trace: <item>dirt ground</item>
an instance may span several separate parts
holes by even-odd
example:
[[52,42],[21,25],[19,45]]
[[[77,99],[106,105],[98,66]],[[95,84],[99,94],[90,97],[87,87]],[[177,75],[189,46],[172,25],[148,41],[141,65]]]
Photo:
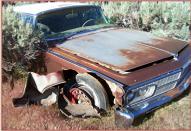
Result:
[[[23,80],[20,80],[15,83],[15,86],[13,90],[10,88],[9,84],[5,83],[2,84],[2,129],[6,130],[15,129],[42,129],[40,130],[49,129],[53,130],[66,129],[117,129],[114,123],[114,114],[112,110],[105,116],[101,118],[83,118],[67,119],[61,114],[57,108],[57,104],[49,107],[35,106],[36,105],[31,106],[19,107],[15,108],[12,104],[12,98],[16,97],[21,96],[23,90],[24,84]],[[143,116],[137,119],[131,129],[191,129],[191,92],[189,95],[190,89],[182,95],[182,96],[165,106],[145,116]]]

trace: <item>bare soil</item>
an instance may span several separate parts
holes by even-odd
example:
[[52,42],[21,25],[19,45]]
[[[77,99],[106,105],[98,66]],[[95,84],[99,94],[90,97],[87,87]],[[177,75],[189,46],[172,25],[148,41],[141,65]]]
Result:
[[[22,95],[22,93],[24,86],[24,80],[20,80],[15,82],[15,86],[12,90],[8,83],[3,83],[2,86],[2,129],[6,130],[17,129],[31,129],[29,130],[38,129],[44,130],[47,129],[55,130],[68,129],[118,129],[114,123],[114,115],[113,110],[109,111],[107,115],[100,118],[82,118],[68,119],[63,116],[58,110],[57,105],[53,105],[49,107],[38,106],[36,105],[20,107],[15,108],[12,103],[12,98],[14,98]],[[163,107],[145,116],[142,116],[137,119],[131,128],[132,129],[191,129],[191,92],[189,95],[190,89],[182,95],[182,96]]]

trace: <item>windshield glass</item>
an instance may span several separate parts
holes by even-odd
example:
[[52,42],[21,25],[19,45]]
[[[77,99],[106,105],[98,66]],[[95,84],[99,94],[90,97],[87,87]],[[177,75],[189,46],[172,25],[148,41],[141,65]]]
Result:
[[[101,8],[100,8],[96,6],[84,6],[82,7],[68,8],[52,11],[44,14],[37,17],[37,24],[42,26],[43,25],[47,32],[46,32],[48,35],[53,34],[54,37],[57,33],[57,35],[61,33],[68,32],[68,30],[71,34],[72,31],[83,30],[87,30],[86,28],[91,26],[92,27],[97,28],[109,25],[105,17],[102,12]],[[71,30],[71,32],[70,32],[69,30]]]

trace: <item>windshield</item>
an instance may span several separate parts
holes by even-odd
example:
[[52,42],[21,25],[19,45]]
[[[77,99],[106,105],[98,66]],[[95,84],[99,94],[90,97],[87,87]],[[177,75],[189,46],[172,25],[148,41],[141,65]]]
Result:
[[49,12],[44,14],[37,17],[37,24],[42,26],[43,25],[49,35],[52,34],[58,34],[62,33],[66,31],[72,30],[77,31],[73,29],[81,28],[79,30],[81,30],[82,27],[84,29],[91,26],[94,27],[97,25],[99,28],[101,24],[102,25],[106,25],[106,27],[108,22],[102,12],[101,8],[96,6],[82,6],[84,7],[67,8]]

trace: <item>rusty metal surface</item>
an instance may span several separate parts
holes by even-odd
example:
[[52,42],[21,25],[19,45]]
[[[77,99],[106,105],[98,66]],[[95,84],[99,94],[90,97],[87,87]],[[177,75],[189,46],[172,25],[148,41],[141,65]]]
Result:
[[35,83],[33,84],[35,84],[38,91],[43,94],[47,89],[59,84],[64,83],[66,82],[63,77],[62,72],[63,71],[57,71],[59,72],[55,72],[45,75],[40,75],[36,73],[32,72],[30,72],[33,79]]
[[58,100],[58,105],[59,109],[64,116],[65,114],[65,116],[70,118],[75,117],[89,117],[91,116],[96,117],[100,117],[100,114],[99,114],[97,109],[92,106],[93,105],[85,102],[79,103],[77,103],[75,104],[71,102],[63,91],[64,89],[59,93]]
[[[181,67],[191,56],[191,46],[189,46],[182,52],[180,54],[178,58],[178,61],[170,60],[163,62],[159,64],[152,65],[152,68],[148,67],[135,71],[125,75],[117,73],[118,72],[109,69],[105,67],[95,63],[83,58],[81,58],[75,55],[70,52],[61,50],[57,48],[50,49],[55,52],[67,58],[87,67],[88,67],[94,71],[95,71],[109,77],[114,80],[121,83],[127,85],[131,85],[129,86],[139,83],[137,82],[142,82],[148,79],[159,76],[160,75],[176,69]],[[64,67],[67,67],[67,69],[73,69],[80,73],[81,72],[91,72],[91,70],[88,70],[80,66],[66,60],[58,57],[49,53],[47,53],[47,57],[49,58],[49,61],[55,61]],[[58,68],[55,70],[60,70],[63,68]],[[47,68],[55,68],[50,66],[50,67]]]
[[162,38],[158,38],[148,33],[143,32],[139,31],[122,29],[110,30],[104,31],[97,33],[77,36],[70,39],[61,44],[57,45],[58,48],[69,51],[84,58],[94,61],[111,69],[116,70],[126,71],[157,61],[170,57],[172,54],[176,53],[186,46],[187,43],[176,40],[171,41],[167,39]]
[[55,72],[66,69],[72,69],[78,72],[79,73],[84,73],[89,71],[84,68],[70,62],[63,59],[52,54],[47,52],[45,56],[46,56],[46,63],[47,69],[47,73]]
[[187,42],[174,39],[168,38],[157,38],[159,39],[154,39],[152,43],[150,43],[151,45],[157,48],[162,49],[175,54],[179,53],[180,50],[187,45],[189,44]]
[[105,80],[109,87],[111,91],[113,96],[114,96],[114,104],[117,105],[122,105],[123,103],[122,98],[125,93],[125,92],[122,87],[120,87],[114,83],[110,81],[106,80]]
[[14,98],[13,100],[13,104],[15,107],[27,105],[34,104],[40,104],[46,106],[52,105],[52,104],[56,103],[57,99],[58,91],[58,85],[65,82],[64,78],[62,76],[62,71],[58,71],[60,72],[55,72],[45,75],[40,75],[32,72],[28,73],[28,74],[25,87],[24,88],[22,96],[18,98]]
[[[49,52],[46,53],[47,59],[47,63],[53,63],[51,64],[47,64],[49,70],[50,68],[50,72],[59,71],[57,70],[62,70],[63,68],[76,70],[76,71],[80,73],[89,72],[96,72],[108,77],[120,83],[131,86],[140,82],[142,82],[146,80],[151,79],[160,75],[176,69],[181,67],[187,61],[190,56],[191,58],[191,43],[186,49],[180,53],[178,57],[178,61],[176,61],[172,59],[164,61],[160,63],[154,64],[150,66],[142,68],[138,70],[131,72],[127,74],[122,74],[115,70],[112,70],[103,64],[101,64],[88,58],[85,58],[75,54],[76,53],[63,49],[65,48],[59,49],[61,48],[56,47],[49,49],[53,52],[55,52],[61,56],[65,57],[63,58],[62,58],[53,54]],[[174,45],[173,47],[173,42],[171,47],[169,45],[169,51],[173,49],[175,50],[176,48]],[[176,44],[181,46],[182,48],[184,44],[184,41],[183,44]],[[165,52],[163,52],[164,54],[168,56],[169,54]],[[177,46],[177,50],[176,51],[180,49],[179,46]],[[81,40],[84,37],[80,37]],[[70,61],[66,60],[68,59],[72,61]],[[147,48],[146,46],[143,48]],[[166,47],[164,46],[164,48],[168,48]],[[102,40],[105,41],[106,43],[106,40]],[[75,38],[78,39],[80,38]],[[149,56],[144,56],[147,57]],[[140,61],[142,60],[141,58]],[[87,67],[89,68],[84,68]]]

